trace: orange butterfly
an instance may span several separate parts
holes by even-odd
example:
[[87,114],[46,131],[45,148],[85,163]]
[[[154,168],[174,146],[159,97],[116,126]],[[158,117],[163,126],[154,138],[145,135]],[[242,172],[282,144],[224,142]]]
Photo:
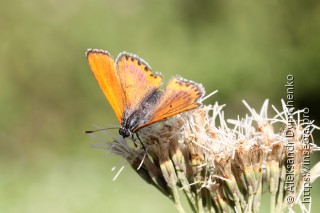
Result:
[[201,99],[205,92],[202,85],[182,78],[178,76],[173,77],[168,83],[164,91],[158,89],[163,80],[161,74],[156,73],[152,73],[150,66],[136,55],[124,52],[120,53],[115,62],[109,53],[103,50],[89,49],[86,53],[90,66],[104,94],[112,107],[121,126],[118,133],[125,138],[136,132],[141,128],[175,115],[201,106]]

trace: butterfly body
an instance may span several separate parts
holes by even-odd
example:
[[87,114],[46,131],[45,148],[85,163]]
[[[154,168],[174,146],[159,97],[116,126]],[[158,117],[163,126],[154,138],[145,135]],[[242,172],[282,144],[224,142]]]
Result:
[[157,103],[161,95],[162,91],[155,91],[152,93],[142,101],[138,108],[129,114],[130,113],[125,113],[124,117],[122,119],[121,126],[122,126],[119,130],[119,134],[123,136],[123,137],[127,137],[136,132],[141,128],[138,127],[142,126],[150,120],[150,114],[153,112],[149,110],[153,108],[154,108],[156,103]]
[[179,76],[174,76],[169,82],[164,90],[158,90],[162,81],[162,76],[157,73],[152,73],[150,66],[144,61],[137,56],[126,52],[120,53],[115,62],[107,51],[95,50],[88,50],[86,54],[91,68],[103,92],[113,109],[121,125],[119,132],[124,138],[129,136],[144,127],[172,116],[201,106],[201,99],[204,94],[204,90],[201,84],[186,80]]

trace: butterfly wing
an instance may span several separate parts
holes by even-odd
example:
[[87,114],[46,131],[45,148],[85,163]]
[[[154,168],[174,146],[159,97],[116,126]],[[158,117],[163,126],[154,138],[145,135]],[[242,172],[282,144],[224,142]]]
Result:
[[200,98],[201,99],[205,93],[205,91],[202,85],[185,79],[179,76],[176,76],[170,80],[165,89],[164,92],[155,107],[149,118],[149,122],[148,122],[143,125],[138,127],[135,131],[151,124],[162,120],[180,113],[199,107],[201,104]]
[[149,65],[144,61],[137,56],[129,53],[124,52],[120,53],[116,61],[116,68],[120,83],[123,89],[124,97],[124,116],[129,115],[133,112],[138,109],[140,105],[143,101],[146,98],[156,90],[157,90],[162,82],[162,76],[159,74],[153,74]]
[[124,110],[123,99],[123,90],[121,86],[117,75],[114,61],[109,53],[105,51],[95,49],[93,50],[89,49],[86,53],[90,67],[100,87],[113,109],[120,124],[122,119]]

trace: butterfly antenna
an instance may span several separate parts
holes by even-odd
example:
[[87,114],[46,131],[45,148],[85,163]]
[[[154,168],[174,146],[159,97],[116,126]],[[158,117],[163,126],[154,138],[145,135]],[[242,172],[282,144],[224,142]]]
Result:
[[94,130],[88,130],[84,131],[85,134],[89,134],[100,131],[112,129],[119,129],[117,127],[113,127],[111,128],[105,128]]

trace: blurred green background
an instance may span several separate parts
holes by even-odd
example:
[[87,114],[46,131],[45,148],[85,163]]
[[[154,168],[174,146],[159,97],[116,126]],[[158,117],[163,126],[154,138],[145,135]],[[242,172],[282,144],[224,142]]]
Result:
[[[89,145],[100,143],[83,134],[84,130],[92,129],[94,124],[104,126],[117,123],[113,112],[99,88],[89,68],[84,54],[87,48],[98,48],[108,50],[115,58],[120,51],[134,52],[147,61],[155,71],[161,71],[166,80],[177,73],[188,79],[203,83],[208,93],[218,88],[219,93],[210,98],[206,103],[227,103],[226,118],[234,118],[239,114],[243,116],[247,112],[240,100],[244,99],[258,111],[266,97],[273,104],[280,108],[280,99],[286,96],[286,74],[293,74],[295,78],[295,106],[302,108],[308,106],[312,117],[319,126],[320,74],[320,2],[315,0],[292,1],[212,1],[172,0],[153,1],[141,0],[125,1],[94,0],[90,1],[35,0],[31,1],[14,0],[1,2],[0,15],[0,212],[129,212],[176,212],[173,204],[155,189],[142,181],[128,166],[116,181],[111,181],[115,174],[111,169],[121,158],[109,155],[103,150],[92,149]],[[315,182],[312,189],[313,200],[320,199],[320,184]],[[320,209],[320,202],[313,202],[313,209]]]

